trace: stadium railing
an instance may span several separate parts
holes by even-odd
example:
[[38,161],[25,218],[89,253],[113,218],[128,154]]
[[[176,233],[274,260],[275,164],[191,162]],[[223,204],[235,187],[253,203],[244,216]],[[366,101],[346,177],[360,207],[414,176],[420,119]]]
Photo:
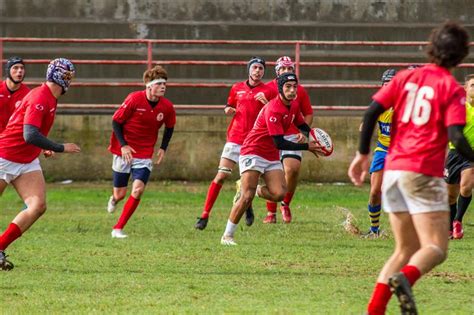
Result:
[[[61,38],[34,38],[0,37],[0,60],[5,64],[4,53],[4,43],[42,43],[93,44],[108,44],[115,45],[134,44],[146,46],[146,58],[135,60],[122,60],[100,59],[95,60],[73,59],[74,64],[105,65],[145,65],[150,69],[154,64],[169,65],[192,65],[227,66],[232,65],[239,66],[246,65],[248,61],[214,60],[157,60],[153,59],[154,46],[166,44],[181,45],[235,45],[239,46],[248,45],[269,45],[293,47],[294,51],[296,73],[300,74],[300,67],[408,67],[413,62],[321,62],[301,61],[301,46],[395,46],[399,47],[406,46],[423,47],[429,43],[425,41],[314,41],[296,40],[292,41],[240,40],[176,40],[154,39],[83,39]],[[375,89],[381,86],[377,84],[349,84],[322,83],[318,84],[302,84],[306,89]],[[74,110],[78,109],[92,113],[102,110],[112,110],[118,107],[118,104],[60,104],[59,108]],[[143,87],[143,82],[87,82],[75,81],[71,85],[81,87]],[[168,87],[219,88],[230,88],[233,84],[227,83],[219,83],[169,82]],[[223,105],[175,104],[176,110],[211,110],[222,109]],[[366,110],[366,106],[331,106],[319,105],[314,107],[319,110],[356,111]],[[47,64],[50,59],[24,59],[29,64]],[[458,66],[462,68],[474,68],[474,63],[465,63]],[[30,86],[40,85],[39,81],[26,82]],[[3,67],[0,67],[0,76],[3,76]],[[274,65],[276,62],[268,62],[267,65]],[[469,45],[474,46],[474,41]]]

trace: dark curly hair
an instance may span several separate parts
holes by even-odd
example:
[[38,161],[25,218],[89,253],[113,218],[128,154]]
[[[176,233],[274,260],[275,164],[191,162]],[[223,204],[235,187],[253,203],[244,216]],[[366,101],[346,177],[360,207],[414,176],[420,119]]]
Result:
[[456,23],[451,21],[447,21],[443,25],[432,30],[429,40],[430,42],[427,48],[427,53],[429,61],[445,68],[451,68],[456,66],[469,54],[469,36],[467,32],[463,27]]

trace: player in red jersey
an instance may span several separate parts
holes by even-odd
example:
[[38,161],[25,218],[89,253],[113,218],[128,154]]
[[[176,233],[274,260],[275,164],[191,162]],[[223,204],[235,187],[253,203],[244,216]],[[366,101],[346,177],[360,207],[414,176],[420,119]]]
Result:
[[176,114],[172,102],[164,97],[166,90],[167,72],[160,66],[156,66],[144,72],[143,79],[146,86],[145,90],[137,91],[129,94],[123,103],[113,116],[113,129],[108,150],[113,154],[113,194],[109,200],[107,209],[109,213],[114,212],[118,202],[125,198],[129,179],[131,174],[133,180],[131,193],[124,206],[121,216],[111,232],[112,238],[124,238],[128,236],[122,232],[124,227],[138,206],[153,167],[153,154],[159,130],[164,123],[165,129],[161,145],[157,153],[156,165],[160,165],[163,160],[176,123]]
[[[280,153],[282,162],[284,167],[285,177],[288,190],[281,204],[280,208],[282,215],[283,222],[290,223],[292,219],[290,207],[290,203],[294,195],[296,188],[301,165],[302,151],[294,150],[282,150]],[[308,93],[304,87],[299,84],[295,101],[299,104],[300,110],[307,125],[311,126],[313,119],[313,111]],[[281,56],[276,62],[275,69],[277,77],[284,73],[294,73],[295,65],[291,58],[287,56]],[[271,201],[267,201],[267,215],[263,222],[266,223],[276,223],[276,217],[277,203]],[[303,136],[293,123],[284,135],[285,139],[294,142],[298,143]],[[276,95],[278,92],[277,78],[267,83],[267,85],[274,90]]]
[[0,195],[4,191],[8,184],[12,184],[19,195],[28,207],[17,215],[0,237],[0,270],[9,270],[13,268],[13,264],[6,259],[5,250],[8,246],[30,228],[33,223],[46,211],[45,188],[45,183],[38,157],[43,149],[46,157],[52,156],[54,152],[75,153],[80,152],[80,148],[75,144],[71,143],[60,144],[49,140],[47,136],[54,122],[58,98],[67,91],[75,72],[74,66],[68,59],[60,58],[51,61],[48,67],[46,76],[47,82],[36,88],[26,95],[11,117],[4,132],[0,134]]
[[8,59],[4,69],[8,77],[0,84],[0,134],[6,127],[9,119],[16,107],[20,105],[22,99],[30,90],[27,86],[22,83],[25,76],[25,67],[23,59],[15,56]]
[[[292,73],[286,73],[278,77],[278,84],[279,96],[271,100],[260,112],[252,129],[243,143],[239,160],[239,165],[241,177],[241,192],[240,197],[232,208],[225,231],[221,239],[221,245],[235,245],[234,236],[238,224],[244,212],[250,205],[256,193],[261,197],[276,202],[283,200],[287,189],[282,165],[280,159],[279,150],[308,150],[315,154],[322,153],[321,147],[314,142],[306,143],[306,137],[300,139],[300,144],[284,139],[285,132],[294,124],[307,136],[311,128],[305,123],[298,104],[295,100],[296,96],[298,83],[296,75]],[[267,186],[257,186],[260,175],[264,180]]]
[[[211,183],[209,187],[202,213],[195,224],[195,228],[202,230],[206,228],[212,208],[226,179],[229,178],[235,165],[238,161],[241,147],[247,135],[252,128],[258,114],[265,104],[276,95],[275,93],[262,82],[265,70],[265,60],[260,57],[252,57],[248,63],[248,80],[234,84],[230,91],[225,109],[225,115],[234,115],[227,129],[227,139],[220,160],[217,174]],[[246,224],[249,226],[253,224],[254,218],[253,210],[251,204],[246,213]]]
[[474,161],[474,153],[463,134],[463,129],[466,121],[465,92],[449,71],[458,65],[469,52],[469,44],[468,35],[465,29],[453,22],[448,22],[431,32],[427,53],[431,64],[416,69],[400,71],[389,84],[381,88],[373,97],[373,101],[366,113],[364,119],[359,149],[347,173],[355,185],[361,185],[368,171],[370,142],[372,133],[378,116],[387,109],[393,107],[394,111],[392,120],[391,141],[385,165],[382,189],[382,202],[384,210],[388,212],[395,240],[395,251],[385,264],[380,273],[368,307],[368,314],[384,314],[392,292],[396,294],[403,314],[417,314],[412,287],[418,279],[446,259],[448,245],[449,217],[448,198],[446,184],[443,179],[443,170],[447,144],[449,138],[461,154],[471,161]]

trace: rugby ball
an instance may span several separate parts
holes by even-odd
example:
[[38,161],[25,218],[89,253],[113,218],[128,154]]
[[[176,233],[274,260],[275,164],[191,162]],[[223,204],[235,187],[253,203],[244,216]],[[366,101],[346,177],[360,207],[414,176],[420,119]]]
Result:
[[309,134],[310,141],[314,141],[318,143],[321,146],[325,156],[328,156],[332,154],[334,148],[332,140],[328,133],[323,130],[319,128],[312,128]]

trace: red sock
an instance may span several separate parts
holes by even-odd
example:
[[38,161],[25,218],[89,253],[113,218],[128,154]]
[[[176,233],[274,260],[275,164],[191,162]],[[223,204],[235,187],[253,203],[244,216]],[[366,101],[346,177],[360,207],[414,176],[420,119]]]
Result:
[[0,237],[0,250],[4,250],[14,241],[22,235],[22,233],[20,229],[16,224],[12,222]]
[[294,193],[295,192],[287,192],[283,200],[283,203],[288,206],[289,206],[290,203],[293,197]]
[[369,315],[384,315],[386,310],[387,305],[392,295],[388,284],[380,283],[376,283],[375,287],[370,300],[368,306],[367,310]]
[[417,280],[421,277],[421,273],[419,269],[415,266],[411,265],[405,265],[401,270],[402,274],[403,272],[404,274],[408,280],[411,286],[413,286]]
[[266,206],[268,213],[276,214],[277,208],[277,203],[271,201],[267,201],[266,204]]
[[135,199],[131,194],[124,206],[122,213],[117,223],[113,228],[116,229],[123,229],[124,227],[127,223],[129,219],[132,215],[138,206],[140,202],[140,199]]
[[209,187],[205,202],[204,209],[202,213],[201,218],[208,218],[214,204],[217,198],[222,187],[222,185],[214,182],[215,181],[212,181]]

